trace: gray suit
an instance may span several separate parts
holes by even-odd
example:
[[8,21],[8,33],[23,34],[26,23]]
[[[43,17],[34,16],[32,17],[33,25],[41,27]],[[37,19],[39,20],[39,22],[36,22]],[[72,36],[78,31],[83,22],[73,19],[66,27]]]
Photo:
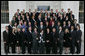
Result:
[[59,43],[58,41],[59,46],[59,53],[62,54],[63,48],[63,42],[64,32],[62,30],[59,34],[59,38],[58,36],[59,40],[58,39]]
[[38,52],[38,40],[39,34],[34,32],[32,33],[33,39],[33,45],[32,46],[33,50],[33,54],[37,54]]

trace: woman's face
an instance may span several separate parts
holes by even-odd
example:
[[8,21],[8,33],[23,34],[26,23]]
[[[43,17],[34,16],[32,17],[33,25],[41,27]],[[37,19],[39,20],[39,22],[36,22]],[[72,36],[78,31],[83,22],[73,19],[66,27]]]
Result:
[[59,27],[60,30],[62,30],[62,27]]
[[36,27],[34,30],[35,31],[37,31]]
[[49,29],[47,29],[47,32],[49,32]]
[[67,34],[68,30],[68,29],[66,29],[65,31]]

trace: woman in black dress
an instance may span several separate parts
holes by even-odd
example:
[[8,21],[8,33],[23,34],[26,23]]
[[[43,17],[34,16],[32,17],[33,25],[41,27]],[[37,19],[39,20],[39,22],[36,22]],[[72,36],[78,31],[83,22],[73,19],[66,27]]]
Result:
[[67,54],[70,46],[70,34],[68,29],[66,27],[64,35],[64,42],[65,50],[65,54]]
[[17,30],[16,36],[17,34],[16,41],[16,47],[18,51],[16,52],[19,53],[20,53],[21,41],[21,31],[19,27]]

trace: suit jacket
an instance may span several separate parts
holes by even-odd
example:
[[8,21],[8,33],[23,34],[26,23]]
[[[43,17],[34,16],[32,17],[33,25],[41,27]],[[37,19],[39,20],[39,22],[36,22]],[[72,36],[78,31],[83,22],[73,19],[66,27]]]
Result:
[[37,18],[37,22],[38,28],[40,26],[40,22],[44,22],[43,21],[43,19],[41,19],[41,21],[38,19]]
[[17,37],[16,33],[13,34],[12,32],[11,39],[10,40],[12,44],[16,44],[16,37]]
[[16,41],[19,41],[19,44],[21,44],[21,39],[22,37],[21,32],[22,31],[16,33]]
[[3,41],[6,41],[6,43],[9,43],[10,39],[9,35],[9,31],[8,34],[5,30],[3,33]]
[[57,44],[58,37],[58,33],[57,32],[53,33],[54,32],[51,33],[52,37],[52,42],[53,44]]
[[79,30],[77,31],[76,32],[76,42],[77,40],[81,41],[82,32],[83,31]]
[[71,32],[70,32],[72,40],[71,39],[72,43],[75,43],[76,35],[76,31],[74,30]]
[[26,36],[27,38],[26,32],[21,32],[21,40],[22,44],[25,43],[26,43]]
[[[46,33],[45,36],[45,42],[46,46],[50,46],[52,42],[52,38],[51,33]],[[47,42],[48,39],[49,42]]]
[[57,37],[59,38],[59,42],[62,43],[63,42],[64,32],[62,30],[59,34],[58,32],[59,36]]
[[28,31],[26,35],[27,35],[27,36],[26,40],[28,44],[32,44],[33,39],[32,35],[33,34]]
[[28,13],[30,20],[31,20],[33,13],[31,12],[29,13]]
[[12,33],[12,26],[9,25],[8,27],[9,29],[9,33]]
[[53,14],[55,13],[50,13],[50,16],[53,17]]

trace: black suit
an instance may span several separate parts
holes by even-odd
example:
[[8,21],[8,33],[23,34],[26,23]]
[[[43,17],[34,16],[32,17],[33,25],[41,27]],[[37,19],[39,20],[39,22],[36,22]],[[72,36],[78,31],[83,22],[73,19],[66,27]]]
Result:
[[9,31],[8,34],[5,30],[3,33],[3,41],[7,43],[4,43],[4,45],[5,53],[8,54],[9,52],[9,40],[10,42],[9,35]]
[[30,13],[28,13],[30,21],[32,18],[33,13],[31,11]]
[[26,40],[28,49],[28,53],[31,53],[32,41],[33,41],[32,32],[27,31],[29,32],[27,32],[27,36]]
[[57,32],[54,33],[53,31],[51,35],[52,35],[52,53],[55,54],[57,53],[57,40],[58,36]]
[[[81,30],[77,30],[79,31],[76,31],[76,43],[77,53],[80,53],[81,51],[81,38],[82,34]],[[79,42],[80,43],[77,42],[78,40]]]
[[76,31],[74,30],[70,32],[71,36],[72,40],[71,38],[71,44],[70,51],[73,55],[75,51],[75,43],[76,35]]
[[[8,27],[9,34],[9,38],[11,41],[12,30],[12,26],[10,24]],[[12,43],[10,41],[9,45]]]
[[27,35],[26,37],[26,32],[22,32],[21,34],[22,38],[21,36],[21,42],[22,52],[24,55],[25,51],[26,43],[26,39]]
[[53,17],[53,14],[55,13],[50,13],[50,16]]
[[37,19],[37,24],[39,28],[40,26],[40,22],[44,22],[43,21],[42,17],[41,19]]

